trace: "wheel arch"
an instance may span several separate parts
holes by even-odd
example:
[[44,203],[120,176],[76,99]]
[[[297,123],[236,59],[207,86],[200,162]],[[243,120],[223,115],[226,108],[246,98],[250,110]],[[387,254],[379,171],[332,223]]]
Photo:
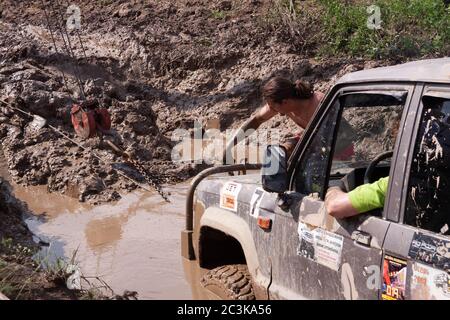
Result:
[[[248,269],[254,280],[256,280],[258,276],[260,266],[255,244],[248,223],[242,218],[237,215],[223,209],[212,207],[206,209],[200,220],[199,254],[199,261],[200,265],[205,265],[209,264],[204,260],[211,252],[211,248],[208,248],[205,244],[211,235],[211,232],[215,233],[220,232],[230,244],[233,240],[240,246],[245,261],[240,261],[241,262],[247,264]],[[219,255],[224,252],[218,252]],[[232,247],[235,251],[236,247]]]

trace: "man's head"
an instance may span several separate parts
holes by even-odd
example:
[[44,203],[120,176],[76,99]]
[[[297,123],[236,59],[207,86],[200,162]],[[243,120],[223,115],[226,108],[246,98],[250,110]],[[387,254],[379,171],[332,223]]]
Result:
[[285,113],[288,105],[294,100],[306,100],[311,98],[315,95],[312,86],[309,84],[299,80],[294,83],[287,79],[280,77],[274,77],[269,80],[264,86],[262,92],[264,98],[271,108],[281,113]]

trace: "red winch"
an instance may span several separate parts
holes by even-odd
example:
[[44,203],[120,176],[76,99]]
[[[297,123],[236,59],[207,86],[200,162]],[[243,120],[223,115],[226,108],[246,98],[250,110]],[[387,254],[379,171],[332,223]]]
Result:
[[71,114],[71,120],[75,130],[78,135],[83,138],[88,138],[93,137],[99,133],[103,133],[111,129],[111,120],[109,112],[106,108],[99,108],[97,101],[87,101],[81,105],[75,104],[72,105]]

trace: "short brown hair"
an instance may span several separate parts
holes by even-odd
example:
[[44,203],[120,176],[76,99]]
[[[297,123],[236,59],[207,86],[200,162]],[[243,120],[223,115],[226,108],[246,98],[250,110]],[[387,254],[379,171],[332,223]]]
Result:
[[265,84],[262,91],[263,97],[267,100],[271,100],[277,103],[281,103],[285,99],[308,99],[312,97],[314,93],[312,86],[310,84],[303,81],[299,80],[294,83],[289,80],[285,78],[279,77],[273,77]]

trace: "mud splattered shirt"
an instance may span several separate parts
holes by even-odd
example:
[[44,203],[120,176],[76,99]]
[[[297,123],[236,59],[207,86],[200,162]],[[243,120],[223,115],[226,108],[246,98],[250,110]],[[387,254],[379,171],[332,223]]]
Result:
[[376,209],[382,208],[384,205],[385,197],[387,190],[389,177],[384,177],[375,182],[371,184],[367,184],[360,186],[348,193],[349,198],[352,206],[360,213],[367,212]]

